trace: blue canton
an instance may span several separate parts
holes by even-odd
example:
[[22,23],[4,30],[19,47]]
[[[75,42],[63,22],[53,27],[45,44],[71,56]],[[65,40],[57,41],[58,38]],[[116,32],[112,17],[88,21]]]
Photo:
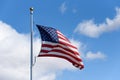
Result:
[[58,43],[58,36],[56,32],[56,29],[49,27],[38,25],[37,26],[41,35],[41,37],[42,41],[46,41],[51,42]]

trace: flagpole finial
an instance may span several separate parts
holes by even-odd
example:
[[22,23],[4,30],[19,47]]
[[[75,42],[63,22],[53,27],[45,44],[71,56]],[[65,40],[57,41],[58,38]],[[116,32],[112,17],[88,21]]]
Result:
[[34,8],[32,6],[30,9],[30,13],[33,13]]

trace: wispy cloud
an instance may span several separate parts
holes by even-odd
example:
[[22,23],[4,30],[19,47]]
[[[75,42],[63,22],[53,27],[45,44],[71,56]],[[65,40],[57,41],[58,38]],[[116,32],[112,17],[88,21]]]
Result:
[[63,2],[60,7],[60,10],[63,15],[67,9],[66,2]]
[[103,60],[106,59],[106,55],[98,51],[97,53],[94,53],[90,51],[88,53],[87,51],[85,58],[89,60],[99,59]]
[[74,13],[77,13],[77,9],[73,8],[75,9],[72,9],[73,14]]
[[[19,33],[9,25],[1,21],[0,22],[0,58],[0,80],[28,80],[29,78],[29,65],[30,47],[29,35],[27,34],[23,34]],[[35,66],[33,68],[33,73],[34,71],[33,78],[35,80],[55,80],[56,78],[57,73],[58,73],[64,70],[65,69],[74,69],[74,68],[71,63],[70,63],[65,60],[57,58],[37,58],[37,60]],[[39,38],[35,38],[34,41],[34,55],[36,55],[37,56],[40,50],[40,43],[41,43]]]
[[116,15],[113,19],[107,18],[106,18],[105,22],[104,22],[100,24],[95,23],[93,20],[87,20],[80,23],[78,25],[75,30],[75,32],[77,32],[81,34],[85,35],[89,37],[96,38],[100,36],[102,34],[106,32],[108,32],[116,30],[120,28],[120,8],[116,8]]

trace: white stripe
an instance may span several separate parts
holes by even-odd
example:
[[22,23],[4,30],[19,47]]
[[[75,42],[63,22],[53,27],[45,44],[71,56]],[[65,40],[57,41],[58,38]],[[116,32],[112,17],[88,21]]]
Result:
[[[59,34],[58,35],[60,37],[64,38],[64,39],[59,38],[59,41],[63,42],[63,43],[66,43],[68,44],[71,45],[71,46],[68,47],[72,50],[76,51],[77,53],[79,53],[78,50],[72,47],[71,46],[74,46],[75,47],[72,43],[69,42],[69,40],[66,39],[66,37],[62,33],[58,31]],[[61,35],[60,34],[61,34]],[[62,35],[62,36],[61,35]],[[65,39],[65,40],[64,39]],[[65,41],[66,40],[66,41]]]
[[[51,54],[59,56],[63,56],[68,58],[74,62],[81,65],[81,62],[77,60],[72,57],[65,54],[61,54],[60,52],[52,52],[54,51],[48,53]],[[47,54],[45,53],[39,53],[42,55]]]
[[58,37],[61,38],[66,39],[64,40],[68,41],[66,37],[62,36],[59,34],[58,33]]
[[69,42],[70,44],[70,41],[66,38],[68,37],[65,37],[62,33],[58,31],[58,37],[62,38]]
[[45,41],[41,42],[44,44],[48,44],[54,46],[59,45],[63,47],[64,48],[69,49],[73,51],[78,53],[79,54],[78,50],[72,47],[64,45],[58,43],[54,43]]
[[[74,49],[77,53],[78,52],[77,47],[76,47],[74,45],[66,41],[59,38],[59,42],[60,41],[64,43],[68,44],[69,47],[70,49]],[[76,48],[71,47],[72,46],[73,46]],[[72,45],[70,46],[69,45]]]
[[56,45],[60,43],[55,43],[46,41],[42,41],[42,44],[45,44]]
[[[80,57],[78,57],[78,55],[72,53],[59,47],[55,47],[55,48],[42,47],[42,50],[47,50],[47,51],[50,51],[55,49],[60,50],[66,52],[66,53],[71,54],[67,56],[70,56],[71,55],[78,58],[81,59]],[[67,54],[66,55],[67,55]]]
[[53,48],[46,47],[42,47],[41,50],[48,50],[49,51],[53,49]]
[[63,36],[64,36],[61,32],[57,30],[57,33],[62,35]]
[[60,41],[64,43],[66,43],[70,45],[76,47],[74,45],[69,42],[59,38],[59,42]]

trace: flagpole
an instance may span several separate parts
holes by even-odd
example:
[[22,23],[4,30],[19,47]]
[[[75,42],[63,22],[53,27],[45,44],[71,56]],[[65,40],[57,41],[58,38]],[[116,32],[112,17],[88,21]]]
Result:
[[33,7],[31,7],[30,10],[30,33],[31,31],[30,36],[31,39],[30,44],[30,50],[31,48],[30,53],[30,80],[32,80],[32,73],[33,61]]

